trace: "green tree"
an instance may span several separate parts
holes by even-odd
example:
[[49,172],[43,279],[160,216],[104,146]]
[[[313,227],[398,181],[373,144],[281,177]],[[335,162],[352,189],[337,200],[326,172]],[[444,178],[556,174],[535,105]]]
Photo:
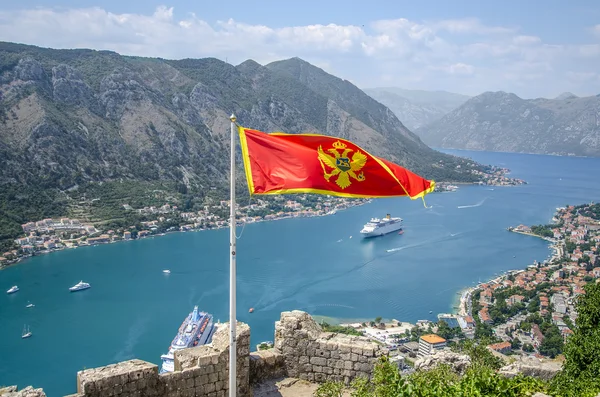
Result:
[[374,321],[375,321],[376,325],[377,324],[381,323],[382,319],[382,317],[376,317]]
[[600,391],[600,284],[592,283],[585,286],[585,294],[579,296],[576,305],[578,316],[576,325],[564,348],[565,362],[562,370],[553,380],[553,387],[560,396],[574,397],[596,396]]
[[533,352],[534,350],[533,344],[525,343],[522,348],[523,351],[528,352]]
[[452,328],[450,328],[448,324],[444,320],[440,320],[438,323],[438,327],[437,334],[443,338],[447,340],[453,338],[454,334],[454,332]]

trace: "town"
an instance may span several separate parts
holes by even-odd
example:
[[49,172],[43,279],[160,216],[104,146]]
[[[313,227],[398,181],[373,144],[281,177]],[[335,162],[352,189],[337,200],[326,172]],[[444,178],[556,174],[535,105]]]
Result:
[[394,320],[383,322],[381,316],[369,322],[334,325],[324,324],[326,330],[366,336],[386,346],[393,352],[398,363],[414,363],[415,359],[442,350],[448,350],[465,340],[469,339],[486,343],[488,349],[498,356],[505,358],[510,355],[533,356],[539,358],[555,358],[561,354],[566,339],[571,335],[577,316],[575,305],[578,296],[585,294],[583,287],[588,283],[600,281],[600,203],[558,208],[551,225],[526,226],[522,225],[508,230],[544,238],[552,242],[555,253],[551,258],[541,263],[536,262],[524,270],[513,270],[492,280],[462,291],[457,314],[437,314],[437,323],[421,319],[415,324]]
[[[127,228],[101,230],[92,224],[69,218],[46,219],[21,225],[25,236],[15,240],[18,248],[0,254],[0,267],[9,265],[31,256],[70,248],[131,240],[178,231],[182,232],[215,229],[229,227],[229,201],[224,200],[212,205],[205,205],[203,210],[195,212],[182,212],[177,206],[168,204],[158,207],[152,206],[136,209],[127,204],[123,204],[123,209],[153,220],[140,221],[138,225]],[[275,196],[269,199],[254,199],[252,203],[245,206],[236,205],[237,225],[290,218],[333,215],[338,211],[371,201],[367,199],[348,199],[326,196],[297,195],[293,200],[284,196]]]

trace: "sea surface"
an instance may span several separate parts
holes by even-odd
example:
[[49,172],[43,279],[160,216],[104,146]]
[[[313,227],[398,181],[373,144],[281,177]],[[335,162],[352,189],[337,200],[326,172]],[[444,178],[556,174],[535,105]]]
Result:
[[[461,186],[457,192],[428,194],[425,208],[422,201],[403,198],[381,199],[324,217],[279,220],[239,226],[237,289],[238,320],[248,323],[252,331],[252,345],[274,338],[274,324],[282,311],[298,309],[323,317],[370,320],[378,316],[413,322],[420,319],[436,320],[437,313],[452,312],[460,290],[509,270],[524,268],[535,260],[542,261],[551,254],[547,241],[506,231],[509,226],[549,223],[556,207],[600,200],[600,159],[445,150],[481,162],[511,168],[512,176],[526,179],[530,184],[516,187]],[[43,387],[50,397],[76,392],[76,371],[134,358],[160,364],[160,354],[165,353],[181,322],[196,304],[224,322],[228,320],[228,229],[209,231],[178,233],[135,241],[81,248],[35,257],[0,272],[0,385]],[[387,213],[404,218],[405,232],[366,240],[360,238],[359,229],[372,217],[381,217]],[[93,287],[73,294],[67,289],[82,279]],[[30,339],[21,339],[21,332],[26,323],[34,334]],[[21,291],[9,296],[3,292],[16,283]],[[170,276],[162,273],[165,268],[172,270]],[[24,308],[30,301],[36,307]]]

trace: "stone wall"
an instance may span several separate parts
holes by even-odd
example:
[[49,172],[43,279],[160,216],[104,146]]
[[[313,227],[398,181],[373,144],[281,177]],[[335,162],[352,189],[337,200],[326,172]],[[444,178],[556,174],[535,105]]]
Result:
[[[357,376],[370,377],[377,358],[388,353],[387,349],[365,338],[324,332],[309,314],[301,311],[283,312],[275,327],[275,348],[250,354],[250,328],[246,324],[238,322],[237,331],[237,375],[238,397],[252,396],[251,386],[264,381],[287,376],[315,382],[323,382],[329,380],[349,382]],[[79,371],[77,375],[77,393],[70,397],[102,397],[106,396],[131,397],[153,396],[158,397],[224,397],[228,394],[229,326],[224,323],[215,333],[211,344],[177,351],[174,356],[175,372],[159,375],[157,365],[136,359],[96,368]],[[42,389],[25,388],[21,394],[6,394],[21,397],[44,397]],[[7,393],[15,393],[11,388]]]
[[46,395],[42,389],[35,389],[30,386],[28,386],[23,389],[19,391],[16,386],[10,386],[8,387],[0,387],[0,396],[5,397],[46,397]]
[[[215,333],[211,344],[182,350],[174,353],[175,372],[158,375],[158,366],[141,360],[131,360],[107,366],[81,371],[77,374],[78,397],[130,396],[185,397],[201,396],[214,397],[225,397],[228,391],[229,333],[229,325],[222,325]],[[237,373],[238,397],[251,396],[249,384],[249,362],[250,330],[248,325],[239,322],[236,329],[237,337]]]
[[281,378],[287,375],[287,371],[285,365],[285,361],[283,355],[273,349],[269,349],[250,353],[250,384],[253,385],[259,384],[268,380]]
[[309,314],[301,311],[281,312],[280,321],[276,322],[275,329],[275,353],[282,353],[288,376],[310,381],[323,382],[328,380],[341,381],[348,384],[356,377],[371,377],[374,365],[379,356],[388,354],[388,349],[363,337],[337,334],[322,331],[320,327]]

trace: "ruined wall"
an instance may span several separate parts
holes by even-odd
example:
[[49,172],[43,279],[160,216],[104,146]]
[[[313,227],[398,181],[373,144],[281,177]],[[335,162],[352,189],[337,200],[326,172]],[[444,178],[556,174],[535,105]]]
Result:
[[0,396],[5,397],[46,397],[46,395],[42,389],[35,389],[30,386],[25,387],[24,389],[20,390],[15,386],[9,386],[7,387],[0,387]]
[[323,332],[320,327],[309,314],[301,311],[281,312],[280,321],[276,322],[275,329],[275,350],[283,355],[288,376],[310,381],[321,382],[329,380],[342,381],[348,384],[356,377],[371,377],[374,365],[379,356],[389,354],[387,349],[363,337]]
[[281,378],[286,376],[287,372],[283,355],[274,349],[270,349],[250,353],[250,386],[258,384],[267,380]]
[[[111,365],[77,372],[78,392],[75,396],[88,397],[121,396],[191,397],[196,396],[225,397],[228,391],[229,333],[229,325],[223,325],[217,330],[210,345],[199,346],[175,352],[175,372],[158,375],[158,366],[141,360],[131,360]],[[237,383],[239,396],[251,396],[249,384],[249,362],[250,330],[248,325],[239,322],[236,329],[237,339]]]
[[[301,311],[283,312],[275,327],[275,348],[250,354],[250,328],[246,324],[238,322],[237,331],[237,375],[238,397],[252,396],[251,386],[263,381],[287,376],[317,382],[332,380],[348,383],[357,376],[370,377],[377,357],[388,353],[387,349],[365,338],[324,332],[309,314]],[[175,372],[159,375],[157,365],[136,359],[96,368],[77,372],[77,393],[70,397],[103,397],[107,396],[124,397],[205,397],[226,397],[228,392],[229,332],[228,323],[220,326],[214,336],[211,344],[177,351],[175,355]],[[34,389],[28,388],[17,397],[44,397],[42,389],[35,389],[36,394],[30,394]]]

